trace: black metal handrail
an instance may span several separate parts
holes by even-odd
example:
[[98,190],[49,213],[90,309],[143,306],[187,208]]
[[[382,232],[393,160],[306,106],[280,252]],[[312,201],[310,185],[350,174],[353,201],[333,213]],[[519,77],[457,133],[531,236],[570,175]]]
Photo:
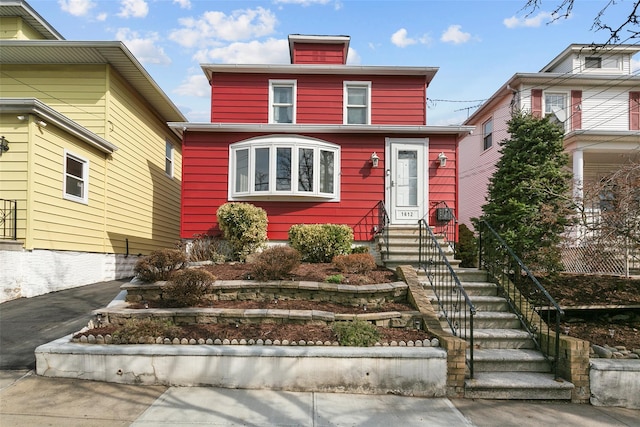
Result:
[[470,377],[473,378],[474,372],[473,364],[474,354],[473,319],[476,313],[476,309],[462,286],[456,273],[447,258],[435,235],[424,218],[418,221],[419,227],[419,268],[424,270],[437,300],[440,311],[446,320],[454,336],[469,340],[469,355],[467,362],[469,369]]
[[[479,267],[485,269],[498,286],[513,311],[518,316],[523,327],[530,335],[539,351],[541,351],[552,365],[555,377],[558,378],[558,372],[560,325],[564,312],[541,284],[493,228],[484,220],[479,222]],[[555,334],[553,358],[551,356],[552,343],[550,337]]]
[[382,260],[389,258],[389,225],[390,221],[388,213],[385,205],[383,201],[379,201],[377,205],[378,215],[378,221],[376,233],[382,234],[383,243],[385,246],[385,251],[380,251]]
[[1,238],[15,240],[17,239],[17,200],[12,200],[0,199],[0,226],[2,230],[2,234]]
[[432,226],[436,235],[441,235],[454,251],[456,246],[457,239],[458,221],[451,208],[448,205],[445,201],[438,201],[440,202],[435,202],[433,207],[435,220]]

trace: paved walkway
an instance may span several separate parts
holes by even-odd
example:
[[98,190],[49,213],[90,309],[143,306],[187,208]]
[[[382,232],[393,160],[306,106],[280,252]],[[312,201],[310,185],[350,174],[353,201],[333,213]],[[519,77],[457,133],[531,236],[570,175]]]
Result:
[[31,369],[34,362],[33,350],[36,346],[80,329],[88,320],[90,310],[105,306],[117,293],[121,282],[111,281],[29,299],[23,299],[0,304],[0,363],[4,370],[0,371],[0,426],[192,426],[363,426],[493,426],[578,426],[582,427],[613,426],[640,426],[640,411],[621,408],[605,408],[565,403],[426,398],[328,393],[300,393],[279,391],[222,389],[210,387],[178,387],[125,385],[74,379],[47,378],[36,376]]

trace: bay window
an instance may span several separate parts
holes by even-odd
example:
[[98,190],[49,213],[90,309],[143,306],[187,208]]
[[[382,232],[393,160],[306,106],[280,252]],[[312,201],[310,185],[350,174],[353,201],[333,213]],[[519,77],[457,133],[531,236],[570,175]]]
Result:
[[230,145],[230,172],[229,199],[246,199],[266,197],[270,199],[285,200],[300,197],[328,199],[334,201],[338,201],[339,175],[339,149],[337,145],[315,139],[293,136],[271,136],[256,138]]

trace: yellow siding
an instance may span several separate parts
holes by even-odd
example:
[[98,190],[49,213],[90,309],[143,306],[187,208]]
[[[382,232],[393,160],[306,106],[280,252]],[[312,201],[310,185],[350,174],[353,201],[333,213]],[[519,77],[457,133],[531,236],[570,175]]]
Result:
[[[130,253],[148,253],[152,250],[160,248],[173,247],[179,238],[180,217],[179,212],[180,201],[181,153],[179,140],[168,128],[165,122],[155,115],[147,104],[113,69],[110,75],[110,89],[108,97],[108,120],[114,125],[109,130],[107,138],[120,148],[113,155],[113,161],[109,163],[107,183],[107,233],[114,252],[122,253],[125,249],[125,239],[128,239]],[[169,178],[165,173],[165,142],[168,137],[174,146],[174,178]]]
[[0,153],[0,199],[17,200],[18,204],[18,208],[17,239],[24,241],[26,237],[27,200],[28,198],[27,186],[28,170],[28,151],[29,129],[27,124],[18,120],[15,114],[2,114],[0,117],[0,135],[3,135],[9,142],[9,152]]
[[[68,250],[92,252],[104,252],[105,235],[104,231],[105,187],[104,179],[105,173],[105,154],[89,146],[53,125],[41,129],[33,124],[33,169],[31,174],[32,186],[30,193],[32,198],[31,221],[32,242],[33,248],[57,250]],[[65,150],[89,161],[89,195],[87,204],[64,199],[63,195],[64,169],[64,154]]]
[[0,17],[0,39],[9,40],[18,39],[19,26],[19,22],[20,18],[14,17]]
[[36,98],[95,133],[104,137],[106,121],[105,117],[106,107],[106,65],[2,65],[2,83],[0,87],[0,97],[15,98]]

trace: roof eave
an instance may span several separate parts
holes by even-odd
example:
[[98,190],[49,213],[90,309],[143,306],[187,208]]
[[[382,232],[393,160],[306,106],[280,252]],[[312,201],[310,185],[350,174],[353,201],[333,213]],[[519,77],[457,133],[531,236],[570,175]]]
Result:
[[48,124],[52,124],[74,136],[104,153],[111,154],[116,151],[118,147],[82,126],[35,98],[0,98],[0,113],[31,114],[35,115]]
[[474,126],[431,126],[427,125],[421,126],[403,125],[341,125],[307,124],[263,124],[241,123],[204,123],[182,122],[169,122],[168,126],[183,133],[187,131],[210,132],[227,132],[250,133],[262,132],[292,134],[297,133],[334,133],[359,134],[385,133],[422,135],[427,134],[454,135],[463,136],[473,131]]

